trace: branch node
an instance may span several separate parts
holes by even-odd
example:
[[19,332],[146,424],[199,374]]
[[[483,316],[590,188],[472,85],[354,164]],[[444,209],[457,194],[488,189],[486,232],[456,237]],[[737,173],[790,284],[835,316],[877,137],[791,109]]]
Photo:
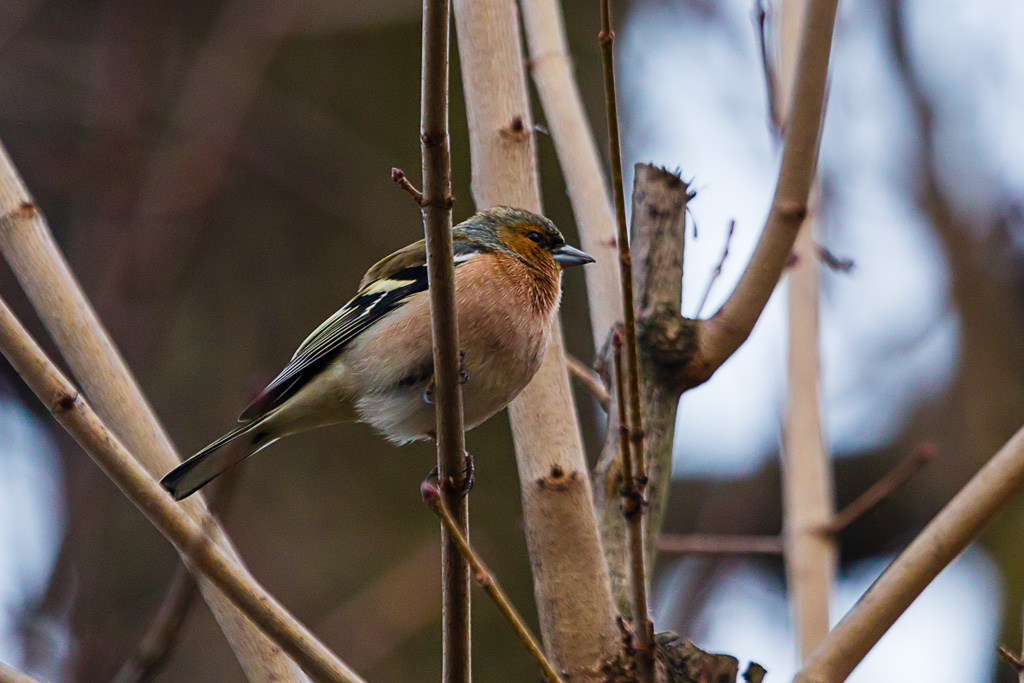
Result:
[[515,115],[507,126],[499,127],[499,134],[505,139],[513,141],[521,141],[529,138],[529,132],[525,126],[523,118],[519,115]]

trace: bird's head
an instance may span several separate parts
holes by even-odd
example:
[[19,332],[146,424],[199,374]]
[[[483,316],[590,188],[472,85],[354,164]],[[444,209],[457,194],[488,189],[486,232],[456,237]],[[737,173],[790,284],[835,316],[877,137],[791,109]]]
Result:
[[595,260],[584,252],[567,244],[561,233],[550,220],[538,214],[519,208],[499,206],[478,213],[457,227],[467,238],[488,249],[506,252],[530,265],[536,266],[556,264],[564,268],[590,263]]

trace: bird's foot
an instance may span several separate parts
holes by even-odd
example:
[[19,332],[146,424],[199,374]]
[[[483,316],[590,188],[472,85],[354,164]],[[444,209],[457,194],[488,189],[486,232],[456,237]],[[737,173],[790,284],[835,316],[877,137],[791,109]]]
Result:
[[466,384],[469,379],[469,374],[467,368],[466,370],[465,361],[466,351],[460,349],[459,356],[459,384]]
[[465,462],[463,473],[458,479],[451,477],[447,477],[443,483],[440,479],[438,465],[434,466],[427,477],[427,481],[437,483],[444,491],[456,493],[460,498],[464,498],[471,490],[475,482],[475,462],[473,457],[469,452],[464,452]]

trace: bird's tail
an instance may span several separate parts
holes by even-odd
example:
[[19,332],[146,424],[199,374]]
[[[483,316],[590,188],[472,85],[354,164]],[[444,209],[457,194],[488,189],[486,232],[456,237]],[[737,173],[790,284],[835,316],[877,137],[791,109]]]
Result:
[[177,500],[183,500],[226,471],[275,441],[277,437],[260,428],[264,418],[240,426],[216,440],[176,467],[161,479],[161,485]]

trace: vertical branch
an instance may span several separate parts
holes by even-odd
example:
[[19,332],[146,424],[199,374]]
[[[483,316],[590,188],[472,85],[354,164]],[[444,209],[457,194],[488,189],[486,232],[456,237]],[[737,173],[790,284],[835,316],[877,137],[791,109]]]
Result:
[[642,509],[644,502],[635,477],[628,474],[634,471],[631,437],[626,414],[623,360],[622,337],[617,330],[613,335],[613,366],[618,419],[619,447],[622,477],[621,496],[621,513],[625,521],[630,573],[630,601],[632,613],[632,620],[638,643],[638,656],[636,660],[639,681],[652,683],[654,674],[653,627],[648,612]]
[[[819,273],[815,239],[817,203],[820,194],[816,181],[811,190],[813,202],[793,247],[798,260],[789,277],[789,319],[788,398],[782,455],[782,474],[784,509],[784,554],[789,592],[801,661],[805,660],[829,631],[829,601],[835,574],[836,550],[835,536],[823,531],[831,520],[834,508],[829,456],[825,449],[820,408]],[[777,81],[773,90],[781,94],[782,102],[788,102],[791,95],[801,25],[806,7],[806,0],[783,0],[780,30],[781,58],[777,75],[768,69],[765,77]]]
[[559,0],[521,0],[524,26],[530,51],[530,68],[553,140],[579,230],[583,249],[596,259],[584,270],[594,345],[598,350],[606,343],[609,331],[622,317],[616,243],[615,220],[597,147],[573,73]]
[[1020,429],[978,472],[953,498],[882,574],[828,635],[807,661],[794,683],[842,683],[871,649],[922,592],[984,529],[1024,486],[1024,429]]
[[[58,249],[44,217],[33,201],[18,172],[0,142],[0,249],[25,292],[78,380],[106,422],[117,426],[117,435],[152,476],[160,476],[181,461],[170,440]],[[265,683],[295,680],[298,673],[284,655],[217,591],[204,581],[200,587],[249,679]],[[193,496],[181,505],[194,519],[202,522],[208,515],[202,496]],[[239,563],[238,557],[219,524],[210,526],[210,536]]]
[[[602,50],[608,131],[619,257],[626,382],[621,382],[623,373],[621,341],[616,335],[616,371],[619,375],[616,398],[620,416],[623,511],[627,527],[626,534],[630,560],[631,603],[634,628],[638,636],[639,654],[637,661],[642,681],[653,681],[654,635],[647,604],[645,556],[644,548],[642,487],[646,479],[645,441],[641,408],[639,354],[637,341],[636,308],[634,304],[632,261],[626,219],[614,65],[614,35],[611,24],[610,0],[601,0],[601,29],[599,40]],[[629,405],[628,430],[622,406],[628,397]]]
[[[556,326],[540,371],[509,408],[522,492],[524,519],[544,646],[558,668],[583,681],[600,680],[600,667],[615,658],[619,651],[619,638],[608,573],[598,534],[586,464],[567,375],[560,326]],[[541,207],[531,116],[529,109],[517,11],[514,0],[454,0],[455,15],[469,127],[473,194],[478,209],[503,204],[539,211]]]
[[[421,139],[424,192],[422,207],[426,242],[432,329],[437,433],[438,471],[447,505],[461,534],[468,536],[468,500],[458,484],[464,481],[466,460],[462,394],[459,377],[459,351],[452,238],[452,207],[450,153],[448,131],[450,0],[424,0],[422,36]],[[471,679],[469,566],[459,553],[457,541],[442,524],[443,662],[443,683],[467,683]]]

